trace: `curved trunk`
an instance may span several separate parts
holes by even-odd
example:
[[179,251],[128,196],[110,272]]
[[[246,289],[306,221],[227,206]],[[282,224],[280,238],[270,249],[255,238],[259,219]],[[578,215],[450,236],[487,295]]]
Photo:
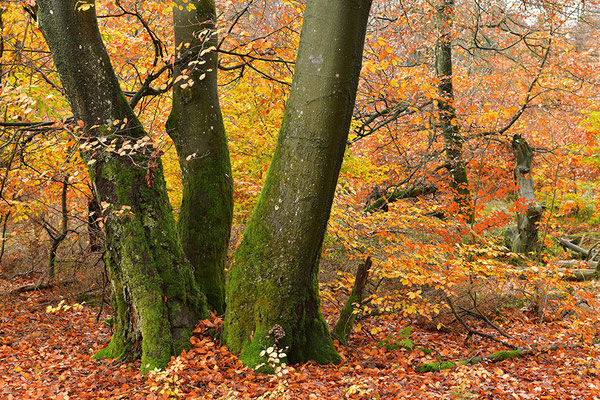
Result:
[[217,37],[215,30],[215,6],[213,0],[201,0],[188,2],[177,2],[174,8],[175,46],[179,49],[176,63],[172,110],[167,125],[167,130],[176,147],[183,178],[183,195],[178,224],[184,251],[194,270],[197,283],[206,296],[210,306],[221,315],[225,309],[225,266],[233,213],[233,199],[232,176],[226,137],[217,92]]
[[452,77],[452,40],[451,31],[453,23],[454,0],[442,0],[442,4],[437,7],[437,17],[438,39],[436,44],[435,61],[436,74],[439,80],[438,87],[439,98],[438,103],[438,123],[444,138],[448,167],[451,175],[450,186],[454,193],[454,198],[460,209],[467,217],[469,221],[473,221],[473,214],[470,189],[462,149],[463,140],[460,133],[460,128],[456,114]]
[[[97,197],[104,209],[104,220],[107,248],[107,261],[111,275],[115,330],[109,346],[97,353],[96,357],[142,358],[142,370],[165,367],[171,357],[189,345],[189,337],[198,318],[206,315],[206,299],[195,285],[190,265],[185,259],[179,242],[157,151],[143,143],[146,133],[123,95],[98,30],[94,3],[74,0],[37,0],[40,27],[49,46],[75,118],[82,122],[89,141],[84,153]],[[142,146],[133,152],[130,146]]]
[[320,363],[339,362],[339,357],[332,343],[327,324],[320,311],[320,301],[317,277],[322,245],[347,140],[361,67],[364,39],[371,0],[312,0],[307,3],[293,83],[281,126],[276,149],[257,205],[244,233],[244,237],[235,255],[228,283],[224,340],[233,352],[239,353],[243,362],[254,367],[265,362],[266,357],[262,351],[272,346],[288,354],[281,361],[292,363],[313,360]]

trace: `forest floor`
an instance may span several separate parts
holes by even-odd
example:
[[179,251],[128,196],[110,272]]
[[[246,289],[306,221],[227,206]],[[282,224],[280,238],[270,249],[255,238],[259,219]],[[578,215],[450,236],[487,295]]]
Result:
[[[140,375],[138,362],[128,363],[92,359],[91,355],[108,342],[111,334],[109,326],[95,320],[99,310],[87,306],[55,309],[60,299],[55,289],[8,295],[9,291],[29,281],[8,282],[0,280],[0,298],[2,305],[0,312],[0,400],[47,399],[244,399],[248,398],[277,399],[600,399],[600,384],[597,376],[600,364],[600,346],[584,346],[572,328],[574,321],[568,318],[541,323],[529,318],[525,312],[517,312],[502,326],[523,342],[544,346],[552,344],[582,346],[578,348],[562,349],[505,361],[464,366],[432,373],[416,373],[414,368],[424,362],[443,360],[461,360],[506,349],[487,339],[475,338],[466,341],[464,333],[429,332],[415,326],[410,337],[416,350],[389,350],[376,345],[389,334],[396,335],[408,324],[402,321],[363,321],[366,330],[352,333],[349,347],[338,347],[342,357],[341,365],[322,366],[311,363],[291,366],[280,376],[257,374],[241,365],[237,358],[206,334],[208,328],[221,323],[219,318],[200,322],[192,340],[192,350],[173,360],[167,372]],[[332,306],[324,303],[325,316],[332,322],[337,317]],[[383,329],[373,337],[368,333],[376,324]],[[434,350],[428,356],[418,347]]]

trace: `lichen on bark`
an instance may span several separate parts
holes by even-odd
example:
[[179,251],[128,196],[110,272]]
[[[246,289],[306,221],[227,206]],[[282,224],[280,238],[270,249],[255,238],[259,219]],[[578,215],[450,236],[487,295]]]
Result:
[[196,283],[206,296],[211,307],[221,315],[225,309],[225,269],[233,212],[233,182],[226,136],[220,109],[217,87],[218,56],[215,49],[218,43],[215,27],[215,3],[211,0],[196,0],[189,2],[176,2],[173,11],[175,38],[175,47],[181,49],[175,64],[175,77],[188,76],[173,86],[173,105],[167,124],[167,130],[175,144],[182,173],[183,193],[178,223],[179,230],[185,255],[193,266]]

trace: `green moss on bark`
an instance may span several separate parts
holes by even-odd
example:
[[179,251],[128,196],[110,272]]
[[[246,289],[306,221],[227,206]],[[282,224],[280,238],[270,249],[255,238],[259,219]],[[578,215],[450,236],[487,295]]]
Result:
[[[310,284],[306,285],[306,275],[272,253],[270,245],[272,236],[267,227],[256,218],[257,223],[250,223],[245,232],[244,240],[235,255],[234,264],[245,267],[232,269],[228,287],[228,312],[226,316],[227,329],[224,334],[224,341],[234,353],[240,353],[240,359],[247,365],[252,367],[265,362],[266,356],[260,356],[260,352],[275,344],[280,349],[286,349],[289,363],[294,363],[312,360],[322,364],[338,363],[340,358],[333,345],[326,322],[321,313],[316,276],[310,277]],[[275,326],[281,326],[285,336],[276,341],[270,333]]]
[[[89,167],[98,201],[109,205],[104,212],[107,249],[107,261],[111,276],[115,317],[115,333],[107,348],[97,353],[96,357],[142,358],[142,370],[166,366],[170,358],[186,347],[191,330],[198,319],[207,315],[206,300],[198,289],[190,264],[185,260],[167,195],[161,164],[152,148],[140,149],[134,155],[118,151],[126,142],[142,139],[146,134],[124,96],[101,37],[96,20],[96,7],[81,10],[76,0],[39,0],[37,4],[39,25],[48,44],[75,118],[83,122],[84,132],[90,139],[109,139],[102,145],[98,144],[84,156],[95,159]],[[106,146],[110,143],[111,152]]]
[[[186,79],[193,80],[194,84],[184,89],[176,84],[173,89],[173,105],[167,124],[167,131],[175,143],[182,173],[183,193],[178,226],[185,254],[192,265],[196,282],[200,290],[206,295],[209,305],[221,315],[225,310],[225,267],[233,213],[233,182],[226,136],[221,114],[217,89],[217,52],[204,50],[218,45],[218,36],[214,33],[216,16],[214,0],[191,0],[194,9],[188,8],[188,1],[176,4],[173,11],[175,34],[175,47],[180,48],[182,43],[187,44],[179,54],[175,67],[175,77],[181,76],[184,68]],[[203,31],[212,31],[210,35],[197,35]]]
[[263,336],[278,325],[285,334],[277,341],[278,348],[287,348],[289,363],[313,360],[323,364],[340,361],[321,312],[317,277],[322,245],[347,140],[361,67],[362,52],[371,0],[312,0],[307,3],[292,87],[282,122],[277,144],[259,200],[235,256],[228,282],[224,342],[249,365],[255,366],[265,345]]
[[142,356],[142,371],[165,367],[172,356],[189,347],[189,338],[196,320],[207,316],[205,298],[196,285],[190,264],[186,261],[180,246],[172,213],[166,194],[166,186],[159,161],[157,161],[152,184],[148,185],[145,175],[146,171],[137,165],[152,162],[139,156],[134,164],[111,154],[103,154],[94,165],[96,190],[101,193],[109,204],[106,211],[106,231],[109,269],[113,283],[115,311],[117,315],[114,336],[107,348],[97,353],[97,357],[131,358]]

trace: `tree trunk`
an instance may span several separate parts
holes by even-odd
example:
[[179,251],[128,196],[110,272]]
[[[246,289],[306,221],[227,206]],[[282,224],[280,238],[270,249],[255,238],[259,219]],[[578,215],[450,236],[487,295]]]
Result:
[[4,24],[3,15],[5,11],[5,10],[2,5],[1,7],[0,5],[0,86],[1,88],[4,76],[4,38],[3,33],[2,35]]
[[2,261],[5,251],[6,246],[6,242],[8,238],[6,234],[7,228],[7,223],[11,213],[11,211],[7,211],[4,215],[0,214],[1,233],[0,234],[0,262]]
[[92,197],[88,201],[88,219],[87,228],[89,240],[89,250],[93,252],[104,251],[104,235],[100,223],[102,215],[102,210],[92,189]]
[[232,351],[239,354],[245,364],[255,367],[266,360],[261,351],[273,345],[287,353],[286,362],[293,363],[312,360],[322,363],[339,362],[340,358],[333,345],[327,324],[320,311],[320,301],[317,277],[322,244],[344,153],[355,100],[362,59],[364,41],[371,0],[311,0],[307,2],[292,88],[284,115],[275,152],[257,205],[234,257],[228,284],[224,339]]
[[195,284],[192,268],[183,255],[167,194],[158,151],[143,145],[132,154],[126,146],[141,145],[146,134],[122,93],[99,32],[96,19],[94,3],[71,0],[38,0],[38,21],[52,54],[75,118],[82,121],[89,146],[84,153],[97,197],[104,208],[107,251],[106,259],[111,274],[115,329],[111,342],[106,348],[97,353],[95,357],[110,357],[129,358],[141,356],[143,371],[165,367],[172,356],[189,346],[189,337],[198,318],[206,315],[206,300]]
[[515,253],[528,253],[537,252],[538,248],[538,224],[546,207],[537,202],[535,198],[533,179],[531,173],[531,166],[533,158],[533,153],[527,142],[519,135],[514,135],[512,145],[515,156],[515,167],[514,174],[517,187],[517,200],[526,204],[526,208],[517,214],[517,226],[508,229],[506,235],[507,246]]
[[55,268],[57,252],[61,243],[66,239],[68,232],[68,220],[67,197],[67,192],[69,183],[68,180],[69,178],[67,174],[63,179],[61,194],[61,225],[60,230],[57,229],[53,231],[50,225],[46,226],[44,225],[52,241],[49,257],[47,273],[49,282],[55,281]]
[[454,8],[454,0],[441,0],[442,2],[437,9],[437,21],[438,37],[435,54],[435,67],[437,78],[439,79],[438,88],[439,97],[437,105],[438,111],[438,118],[437,122],[442,131],[444,140],[448,166],[451,175],[450,186],[453,191],[455,201],[458,205],[461,212],[466,216],[468,221],[472,221],[474,217],[473,213],[471,196],[465,163],[463,159],[463,140],[460,133],[460,128],[456,114],[453,86],[452,57],[452,32]]
[[352,330],[357,315],[355,311],[363,300],[365,287],[368,281],[369,271],[372,265],[372,260],[368,256],[364,263],[360,264],[357,270],[354,284],[350,295],[346,302],[344,307],[341,312],[337,323],[332,333],[334,338],[338,339],[341,344],[347,345],[349,336]]
[[[208,303],[221,315],[225,309],[225,266],[233,213],[233,199],[232,176],[226,137],[217,92],[217,35],[215,31],[215,6],[213,0],[200,0],[188,2],[177,2],[174,8],[175,46],[180,49],[177,56],[175,78],[180,80],[173,87],[173,106],[167,125],[167,129],[176,146],[183,179],[183,196],[178,223],[184,251],[194,270],[196,281],[207,297]],[[189,78],[182,79],[186,74]],[[188,4],[194,5],[194,10]]]

